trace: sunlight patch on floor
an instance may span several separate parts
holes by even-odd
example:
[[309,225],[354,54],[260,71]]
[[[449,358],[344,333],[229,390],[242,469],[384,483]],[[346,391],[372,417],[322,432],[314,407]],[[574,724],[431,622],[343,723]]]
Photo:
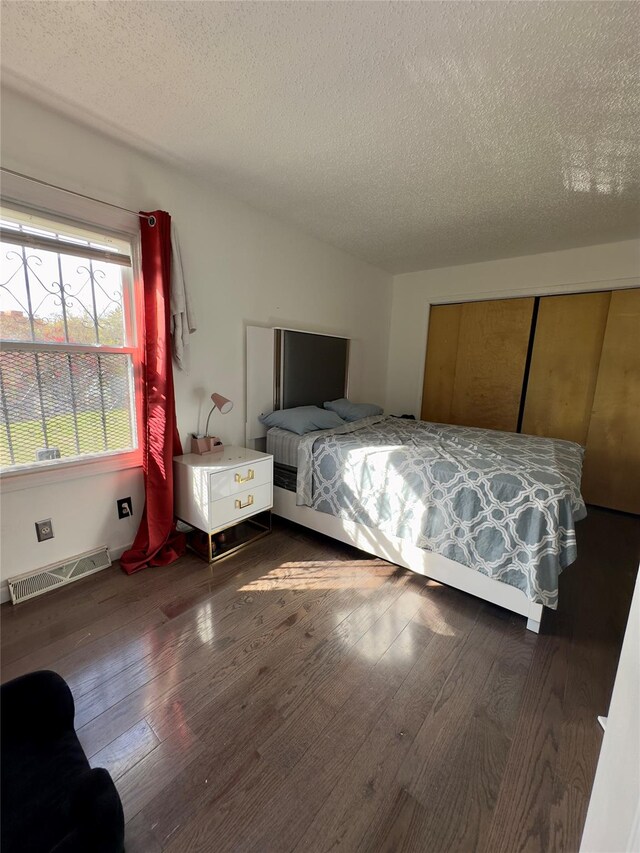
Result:
[[215,632],[213,622],[213,613],[211,603],[207,603],[198,609],[196,620],[196,626],[199,637],[203,644],[211,645],[214,639]]
[[238,592],[250,592],[280,590],[294,590],[327,589],[333,590],[354,588],[364,590],[376,587],[396,569],[377,559],[365,559],[363,560],[286,562],[257,579],[239,588]]
[[[395,572],[403,570],[375,558],[361,560],[307,561],[283,563],[260,577],[238,588],[238,592],[251,592],[355,589],[359,591],[375,589]],[[436,599],[425,595],[424,601],[414,617],[414,621],[441,636],[455,636],[455,632],[447,622]],[[376,632],[379,628],[381,641],[388,636],[390,644],[397,633],[397,624],[393,614],[383,614],[376,622]],[[444,586],[439,582],[414,574],[411,580],[435,592]],[[336,626],[343,621],[348,613],[338,610],[335,616]]]

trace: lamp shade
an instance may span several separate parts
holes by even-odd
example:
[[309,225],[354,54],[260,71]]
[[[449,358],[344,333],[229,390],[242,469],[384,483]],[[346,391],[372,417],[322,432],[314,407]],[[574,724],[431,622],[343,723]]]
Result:
[[233,403],[232,401],[217,393],[211,393],[211,399],[215,408],[217,408],[222,414],[226,414],[231,411],[233,407]]

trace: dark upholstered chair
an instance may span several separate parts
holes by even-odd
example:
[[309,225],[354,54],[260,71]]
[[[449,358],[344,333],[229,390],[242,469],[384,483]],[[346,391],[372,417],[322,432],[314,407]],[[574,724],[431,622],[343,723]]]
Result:
[[65,681],[55,672],[42,671],[23,676],[5,684],[0,688],[1,716],[1,853],[123,853],[124,820],[121,802],[111,778],[105,769],[91,769],[74,729],[74,704],[71,692]]

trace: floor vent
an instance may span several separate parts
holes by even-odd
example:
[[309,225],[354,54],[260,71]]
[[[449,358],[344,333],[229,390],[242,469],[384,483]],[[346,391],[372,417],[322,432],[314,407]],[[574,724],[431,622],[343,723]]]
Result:
[[68,584],[81,578],[101,570],[111,565],[111,559],[107,548],[103,547],[94,551],[84,553],[61,563],[54,564],[11,578],[8,582],[12,603],[16,604],[44,593],[53,588]]

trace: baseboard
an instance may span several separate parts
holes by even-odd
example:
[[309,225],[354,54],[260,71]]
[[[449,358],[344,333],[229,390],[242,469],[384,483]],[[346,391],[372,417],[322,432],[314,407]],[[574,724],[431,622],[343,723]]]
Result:
[[112,548],[109,548],[109,553],[111,557],[112,561],[119,560],[123,553],[127,550],[131,548],[133,543],[130,543],[125,545]]
[[[131,547],[132,543],[124,545],[109,548],[109,554],[112,561],[116,561],[121,557],[123,553]],[[11,601],[7,580],[2,580],[0,583],[0,605]]]

